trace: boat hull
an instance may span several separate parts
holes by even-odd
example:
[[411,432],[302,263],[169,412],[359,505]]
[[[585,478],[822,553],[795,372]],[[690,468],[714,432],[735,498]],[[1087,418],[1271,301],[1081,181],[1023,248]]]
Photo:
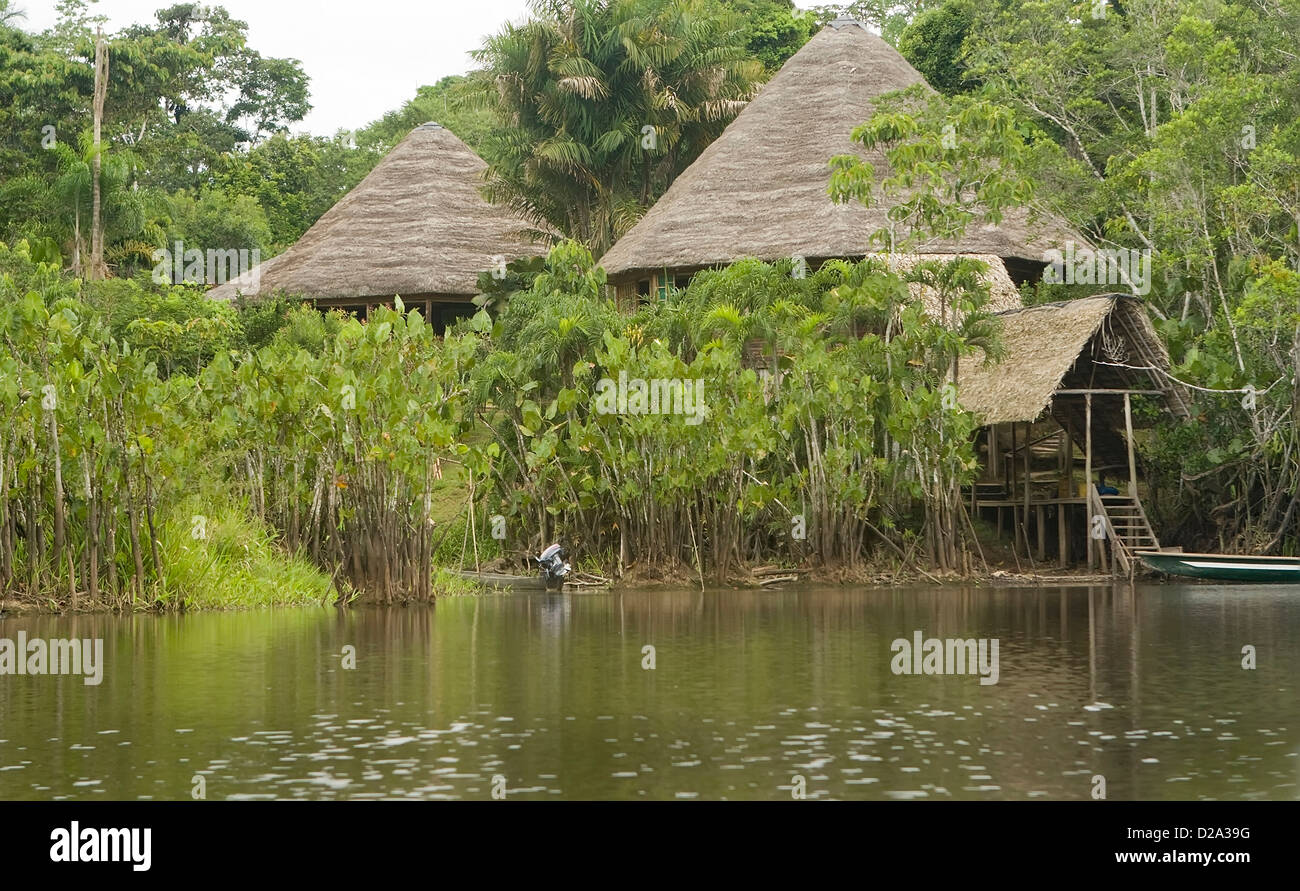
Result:
[[505,590],[534,590],[539,591],[546,590],[547,586],[545,579],[540,576],[521,576],[498,573],[463,571],[450,570],[452,574],[468,580],[477,582],[487,587]]
[[1136,555],[1148,566],[1162,573],[1209,580],[1263,583],[1281,583],[1300,584],[1300,558],[1244,556],[1171,552],[1140,552]]

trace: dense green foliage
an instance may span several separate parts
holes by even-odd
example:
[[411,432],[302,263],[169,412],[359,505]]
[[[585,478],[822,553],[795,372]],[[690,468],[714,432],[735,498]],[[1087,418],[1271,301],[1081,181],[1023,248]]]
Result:
[[[956,568],[963,534],[953,497],[974,468],[969,435],[973,419],[956,407],[948,377],[956,356],[983,345],[997,351],[981,307],[988,296],[973,261],[921,265],[904,280],[875,261],[829,263],[805,279],[792,275],[792,267],[748,261],[697,276],[689,288],[626,319],[602,295],[603,274],[586,251],[570,243],[556,248],[529,290],[515,295],[495,326],[495,338],[471,377],[482,415],[494,431],[492,471],[501,513],[534,533],[536,544],[560,535],[621,565],[693,565],[721,580],[737,567],[770,558],[827,566],[858,565],[886,542],[902,550],[917,535],[927,555],[942,566]],[[600,411],[601,380],[621,377],[648,381],[703,381],[697,412],[645,413]],[[952,284],[936,293],[965,319],[961,325],[944,325],[926,315],[907,282]],[[766,356],[759,369],[745,357]]]
[[916,16],[901,33],[897,44],[899,51],[925,78],[930,85],[942,93],[951,95],[966,88],[969,73],[963,66],[962,47],[970,31],[973,19],[972,2],[948,2],[928,8]]
[[820,25],[814,13],[797,9],[791,0],[715,0],[737,17],[739,26],[746,35],[746,45],[751,55],[761,62],[768,76],[773,74],[810,39]]
[[[961,91],[953,101],[875,121],[870,134],[898,146],[891,157],[901,177],[954,169],[965,206],[976,194],[1028,204],[1069,223],[1094,245],[1149,254],[1153,269],[1146,300],[1172,355],[1176,377],[1197,386],[1197,417],[1182,427],[1162,429],[1143,447],[1161,525],[1169,539],[1195,547],[1265,551],[1300,547],[1300,267],[1300,67],[1296,63],[1294,34],[1300,33],[1300,3],[1212,0],[1194,4],[1165,0],[1086,5],[1063,0],[985,4],[946,0],[938,10],[918,17],[899,43],[944,90]],[[1093,288],[1042,284],[1027,299],[1079,297]],[[945,153],[940,135],[947,124],[953,136]],[[994,118],[1005,122],[997,132],[981,128]]]
[[446,533],[433,522],[446,514],[441,462],[461,463],[473,416],[468,405],[465,368],[477,338],[439,340],[420,316],[387,309],[369,322],[264,304],[240,309],[208,300],[189,286],[154,288],[129,280],[84,283],[32,258],[22,241],[16,249],[0,248],[0,598],[18,595],[72,605],[229,605],[330,599],[337,590],[363,592],[380,599],[433,597],[432,555]]
[[210,459],[223,467],[258,515],[283,531],[287,547],[306,553],[325,566],[338,567],[354,587],[384,600],[431,597],[430,561],[434,543],[433,494],[443,461],[454,461],[469,449],[462,443],[473,417],[466,411],[461,372],[471,345],[453,337],[438,342],[432,328],[416,312],[397,310],[382,310],[366,324],[336,316],[324,321],[308,310],[296,324],[318,330],[305,339],[292,323],[268,346],[256,352],[219,354],[194,382],[210,439]]
[[374,148],[362,148],[352,136],[333,138],[276,134],[245,152],[224,154],[212,171],[212,188],[199,200],[222,204],[230,225],[242,228],[228,234],[212,230],[180,232],[196,245],[219,245],[226,248],[259,247],[265,257],[278,253],[294,243],[315,221],[364,177],[382,156]]
[[[109,59],[101,186],[104,192],[105,257],[112,269],[135,269],[184,225],[188,204],[207,201],[213,173],[233,153],[255,145],[303,117],[308,109],[306,77],[296,60],[266,58],[247,44],[247,26],[222,9],[184,2],[159,11],[153,24],[131,26],[108,37]],[[21,19],[0,20],[0,236],[9,241],[22,237],[52,241],[72,268],[80,272],[89,241],[93,151],[90,137],[95,27],[102,24],[84,0],[62,0],[58,25],[49,32],[33,35],[20,30]],[[273,253],[260,210],[248,192],[229,196],[233,204],[221,209],[242,237],[259,239],[258,248]],[[201,238],[225,238],[226,232],[202,231]],[[220,240],[213,247],[233,247]]]
[[[129,323],[121,312],[115,319],[96,307],[103,300],[116,304],[125,290],[141,290],[129,282],[114,283],[114,293],[83,293],[82,282],[62,276],[55,266],[32,261],[25,242],[0,251],[0,599],[17,594],[74,607],[157,603],[179,606],[323,601],[334,596],[328,577],[302,559],[286,559],[273,545],[274,533],[232,502],[220,475],[212,473],[210,444],[204,434],[192,379],[180,374],[166,375],[152,356],[166,355],[170,363],[192,349],[196,357],[231,335],[229,314],[208,312],[182,293],[159,298]],[[176,336],[160,350],[157,340],[163,327]],[[143,319],[144,312],[184,321]]]
[[[697,279],[688,290],[629,319],[617,315],[587,249],[569,241],[553,250],[528,290],[515,295],[494,325],[485,313],[443,339],[415,312],[382,308],[366,322],[303,308],[270,317],[206,301],[184,285],[157,292],[129,280],[84,284],[32,259],[25,243],[0,255],[0,590],[77,604],[199,603],[208,560],[238,589],[249,579],[248,562],[226,565],[245,540],[244,558],[316,597],[323,590],[303,560],[333,575],[340,588],[385,601],[434,596],[434,553],[447,553],[448,534],[461,535],[461,553],[524,555],[556,536],[603,558],[605,566],[691,566],[720,580],[765,556],[825,566],[858,566],[880,547],[927,552],[942,566],[955,566],[964,538],[954,496],[974,468],[969,436],[974,421],[957,407],[948,378],[955,356],[992,343],[980,306],[987,296],[970,261],[915,269],[908,280],[928,282],[966,319],[962,326],[941,325],[925,315],[904,281],[874,262],[829,264],[805,280],[783,268],[750,261]],[[692,381],[696,398],[656,414],[606,410],[600,380],[621,378]],[[488,545],[493,513],[514,533]],[[294,560],[283,568],[269,556],[272,537]],[[753,344],[770,360],[762,371],[749,366]]]

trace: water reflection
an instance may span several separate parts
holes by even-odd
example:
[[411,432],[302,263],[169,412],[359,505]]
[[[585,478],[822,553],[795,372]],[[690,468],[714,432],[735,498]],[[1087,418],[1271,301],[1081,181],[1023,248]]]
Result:
[[[1093,775],[1104,775],[1110,799],[1300,798],[1300,703],[1294,680],[1300,670],[1300,598],[1284,587],[1123,586],[1037,589],[818,589],[760,592],[678,590],[616,594],[535,594],[453,599],[429,609],[300,610],[174,617],[41,617],[0,619],[0,637],[103,637],[106,667],[100,687],[86,687],[79,678],[0,676],[0,798],[187,798],[200,775],[210,798],[487,798],[498,776],[512,798],[788,798],[801,779],[808,798],[1088,798]],[[890,673],[891,641],[917,632],[928,638],[998,638],[1000,682],[983,687],[973,676],[901,676]],[[1257,668],[1241,668],[1245,645],[1257,648]],[[655,647],[655,670],[641,668],[646,645]]]

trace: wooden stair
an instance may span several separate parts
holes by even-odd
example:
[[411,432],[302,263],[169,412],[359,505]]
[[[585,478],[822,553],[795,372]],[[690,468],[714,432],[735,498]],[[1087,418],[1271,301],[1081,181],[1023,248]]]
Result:
[[1099,514],[1105,518],[1106,537],[1110,542],[1119,567],[1131,576],[1136,568],[1135,551],[1161,550],[1161,546],[1139,499],[1133,495],[1099,495],[1094,488],[1090,493],[1090,515],[1095,516]]

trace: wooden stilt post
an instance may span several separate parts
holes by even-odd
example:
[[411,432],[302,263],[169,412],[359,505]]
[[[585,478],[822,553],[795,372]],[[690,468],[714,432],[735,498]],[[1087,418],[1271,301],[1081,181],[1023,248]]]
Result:
[[1067,510],[1069,506],[1064,503],[1057,505],[1058,547],[1058,566],[1063,569],[1068,566],[1068,554],[1069,548],[1066,519]]
[[[1073,445],[1069,430],[1063,427],[1062,432],[1062,474],[1064,482],[1064,499],[1073,498],[1074,488],[1072,478],[1072,451]],[[1058,562],[1061,569],[1068,567],[1068,558],[1069,544],[1068,539],[1067,516],[1070,506],[1063,501],[1058,507]]]
[[1065,458],[1065,448],[1068,437],[1063,428],[1059,435],[1057,446],[1057,489],[1058,497],[1061,495],[1064,484]]
[[[1001,459],[1001,439],[999,425],[994,424],[989,428],[990,470],[988,477],[990,482],[996,482],[1002,480]],[[999,541],[1002,537],[1003,513],[1001,507],[995,507],[996,536]]]
[[[1003,454],[1006,434],[999,426],[997,433],[998,455],[998,474],[1003,483],[1004,489],[1009,493],[1011,492],[1010,471],[1010,460],[1004,460]],[[1014,436],[1015,432],[1014,423],[1010,426],[1011,446],[1014,450]]]
[[1015,421],[1010,424],[1011,441],[1006,466],[1008,499],[1011,503],[1011,530],[1013,551],[1018,552],[1020,544],[1020,525],[1018,521],[1018,509],[1015,504],[1015,479],[1016,457],[1018,442],[1018,425]]
[[1127,391],[1124,395],[1124,404],[1128,461],[1129,469],[1129,493],[1135,500],[1138,494],[1137,487],[1135,458],[1131,406],[1131,396]]
[[1074,497],[1075,488],[1073,484],[1073,442],[1068,430],[1065,433],[1065,474],[1067,485],[1067,492],[1069,497]]
[[[972,521],[978,516],[977,509],[977,495],[979,488],[980,481],[988,475],[988,462],[986,461],[985,471],[972,480],[971,486],[970,503],[970,516]],[[984,431],[985,445],[991,460],[992,449],[988,429]],[[978,446],[979,432],[976,433],[976,442]],[[978,447],[975,454],[978,456]]]
[[1030,497],[1030,446],[1032,431],[1031,423],[1025,423],[1025,436],[1023,448],[1023,469],[1024,470],[1022,532],[1024,539],[1026,556],[1030,556],[1029,529]]
[[999,425],[995,424],[988,427],[988,446],[989,450],[988,477],[989,481],[996,481],[1002,478],[1000,445],[999,441]]
[[1088,567],[1090,571],[1096,568],[1097,549],[1097,543],[1092,536],[1093,521],[1092,514],[1093,497],[1092,468],[1092,432],[1091,428],[1092,414],[1092,394],[1085,394],[1085,506]]

